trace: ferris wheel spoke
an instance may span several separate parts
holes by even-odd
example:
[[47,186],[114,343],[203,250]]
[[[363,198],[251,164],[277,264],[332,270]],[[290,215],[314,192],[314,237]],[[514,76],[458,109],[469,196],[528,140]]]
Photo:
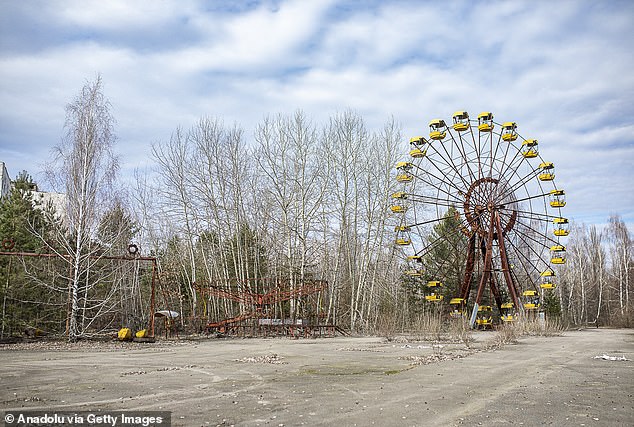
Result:
[[440,235],[430,242],[421,249],[417,251],[416,250],[416,255],[422,255],[426,254],[432,250],[432,248],[433,248],[442,243],[446,241],[447,237],[449,237],[452,235],[456,234],[456,230],[452,230],[453,232],[449,235],[446,233],[442,235]]
[[[516,262],[518,262],[524,272],[526,278],[530,283],[532,289],[536,290],[536,286],[535,281],[532,280],[532,276],[535,276],[540,273],[539,269],[536,267],[534,262],[522,252],[517,253]],[[512,267],[511,272],[517,284],[520,280],[515,271]]]
[[526,185],[530,180],[536,178],[539,173],[539,170],[533,170],[527,174],[514,184],[503,194],[500,196],[503,198],[507,197],[521,187]]
[[[514,210],[519,214],[529,216],[532,218],[542,221],[549,222],[554,219],[559,218],[559,216],[540,213],[538,212],[513,209]],[[510,210],[512,209],[501,206],[500,209],[503,210]]]
[[[462,163],[466,168],[472,181],[477,179],[471,169],[470,164],[471,163],[468,159],[467,153],[463,141],[462,134],[458,131],[458,139],[460,142],[459,144],[455,144],[459,151],[463,161]],[[452,131],[448,128],[448,132],[453,142],[456,143],[456,140],[454,136]]]
[[[549,241],[554,244],[558,244],[558,241],[548,236],[543,234],[537,230],[524,223],[520,220],[518,220],[518,224],[523,226],[528,229],[535,232],[535,234],[539,234],[540,236],[544,237],[546,241]],[[545,245],[544,246],[543,242],[538,242],[535,240],[536,242],[541,244],[545,247],[549,247]],[[518,230],[518,233],[522,234],[526,234],[521,231]]]
[[[413,174],[415,178],[420,179],[423,183],[427,184],[431,187],[452,197],[452,194],[444,190],[437,184],[432,180],[425,179],[423,175]],[[455,190],[460,193],[463,190],[451,182],[447,183],[442,181],[435,175],[428,171],[424,171],[424,173],[432,178],[438,182],[441,182],[452,187]],[[441,172],[442,175],[442,171]]]
[[[443,150],[447,155],[448,159],[445,158],[440,151],[435,148],[436,144],[430,144],[431,147],[445,163],[450,168],[455,171],[458,171],[459,169],[453,161],[452,157],[448,152],[444,144],[441,141],[440,145],[442,146]],[[466,188],[469,185],[464,177],[460,176],[460,179],[465,186]],[[434,162],[431,163],[434,164]]]
[[[542,199],[548,197],[549,194],[547,193],[543,193],[545,194],[539,194],[519,199],[513,201],[513,203],[518,203],[526,201],[535,199],[542,198]],[[502,208],[504,207],[504,204],[500,204],[499,207]]]
[[[518,149],[515,154],[511,161],[507,163],[507,168],[505,169],[501,172],[503,175],[512,170],[518,170],[521,166],[523,162],[528,162],[529,158],[525,157],[522,153],[521,149]],[[519,139],[526,141],[522,137],[518,135]],[[520,161],[516,164],[515,165],[516,160]]]
[[443,218],[433,218],[435,219],[428,220],[410,224],[406,225],[409,227],[417,227],[426,225],[434,223],[442,222],[445,219]]
[[427,196],[413,194],[407,199],[413,202],[433,203],[440,206],[452,207],[462,202],[458,200],[445,199],[437,197]]
[[[513,249],[513,254],[520,258],[524,259],[531,268],[532,271],[529,272],[525,265],[522,262],[522,265],[528,278],[529,278],[533,275],[541,274],[541,271],[529,257],[515,245],[515,243],[509,240],[509,244]],[[535,255],[537,260],[539,260],[545,264],[548,269],[548,264],[543,261],[538,253],[532,249],[530,245],[523,241],[522,241],[530,251]]]

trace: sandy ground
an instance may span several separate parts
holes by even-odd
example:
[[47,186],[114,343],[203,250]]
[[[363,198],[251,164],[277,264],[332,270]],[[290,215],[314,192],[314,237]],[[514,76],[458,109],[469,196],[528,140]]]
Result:
[[[519,342],[496,350],[486,350],[488,340],[494,339],[494,332],[477,333],[476,351],[467,349],[463,344],[444,344],[440,347],[428,342],[389,341],[383,338],[263,339],[217,339],[173,342],[112,344],[83,343],[72,347],[37,343],[0,346],[0,409],[5,411],[26,408],[42,410],[172,410],[172,426],[236,425],[243,426],[335,425],[340,426],[425,426],[478,425],[633,426],[634,419],[634,330],[587,329],[565,332],[562,336],[521,338]],[[594,358],[604,355],[628,358],[625,362]]]

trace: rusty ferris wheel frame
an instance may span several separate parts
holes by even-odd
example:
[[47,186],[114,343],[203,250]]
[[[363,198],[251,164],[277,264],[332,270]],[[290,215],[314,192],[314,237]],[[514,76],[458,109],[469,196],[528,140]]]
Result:
[[[495,123],[491,112],[481,113],[476,120],[470,119],[467,111],[458,111],[453,116],[453,124],[447,125],[443,119],[431,120],[429,137],[413,137],[410,141],[410,161],[398,162],[396,179],[403,185],[402,190],[392,194],[394,202],[391,209],[400,218],[397,226],[395,244],[405,248],[410,269],[405,273],[420,278],[427,278],[427,287],[433,292],[424,299],[437,303],[442,302],[442,279],[446,277],[447,259],[434,271],[426,271],[425,258],[449,236],[440,236],[432,241],[426,240],[432,225],[442,223],[451,209],[457,226],[447,234],[467,236],[462,277],[451,278],[459,285],[450,303],[456,314],[463,314],[473,288],[477,285],[471,323],[475,322],[485,290],[489,288],[504,322],[516,319],[510,312],[520,314],[540,309],[539,295],[556,288],[554,265],[566,263],[565,250],[559,239],[568,235],[568,220],[560,215],[565,203],[565,192],[554,184],[554,165],[540,158],[537,139],[524,139],[518,132],[516,122]],[[489,318],[481,319],[484,325],[491,323]],[[504,285],[508,292],[504,296],[500,288]]]

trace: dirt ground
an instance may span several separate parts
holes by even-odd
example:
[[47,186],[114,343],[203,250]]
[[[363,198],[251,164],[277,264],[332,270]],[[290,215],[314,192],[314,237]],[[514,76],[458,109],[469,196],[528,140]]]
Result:
[[[496,335],[492,332],[476,332],[475,350],[458,343],[437,345],[430,343],[380,338],[266,339],[222,339],[148,343],[67,344],[35,343],[0,346],[0,409],[4,411],[21,409],[54,410],[172,410],[172,425],[181,426],[235,425],[240,426],[357,426],[466,426],[479,425],[634,426],[634,330],[587,329],[566,332],[562,336],[525,338],[495,350],[486,350]],[[607,360],[594,357],[605,355],[629,360]]]

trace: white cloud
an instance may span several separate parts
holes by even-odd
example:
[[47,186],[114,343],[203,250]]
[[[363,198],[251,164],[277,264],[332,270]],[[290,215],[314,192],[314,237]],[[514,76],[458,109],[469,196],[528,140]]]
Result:
[[318,122],[350,106],[364,116],[370,128],[378,129],[391,114],[402,124],[405,137],[426,132],[429,120],[438,117],[450,120],[454,110],[467,109],[473,117],[483,110],[493,111],[497,121],[517,120],[522,136],[539,139],[543,156],[557,164],[559,184],[569,190],[571,216],[597,219],[620,211],[629,223],[634,225],[634,203],[631,196],[633,131],[634,59],[629,51],[633,37],[630,30],[634,7],[626,2],[606,5],[578,1],[556,2],[427,2],[405,1],[366,3],[323,1],[290,1],[250,3],[211,3],[200,1],[101,2],[26,2],[4,3],[0,32],[0,159],[8,163],[12,175],[23,169],[33,172],[33,161],[43,161],[49,148],[61,138],[65,104],[71,101],[86,80],[102,73],[105,92],[113,105],[126,170],[146,162],[151,142],[166,140],[177,126],[190,127],[201,115],[211,115],[242,124],[248,137],[264,114],[303,109]]

